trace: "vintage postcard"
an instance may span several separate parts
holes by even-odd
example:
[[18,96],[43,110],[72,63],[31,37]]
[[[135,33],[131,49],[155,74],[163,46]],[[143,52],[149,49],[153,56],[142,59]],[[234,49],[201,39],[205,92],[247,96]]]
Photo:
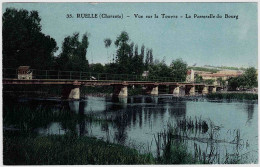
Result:
[[2,7],[2,96],[3,165],[125,165],[224,164],[259,164],[258,134],[258,2],[252,2],[202,2],[144,2],[140,3],[134,2],[55,2],[3,2]]

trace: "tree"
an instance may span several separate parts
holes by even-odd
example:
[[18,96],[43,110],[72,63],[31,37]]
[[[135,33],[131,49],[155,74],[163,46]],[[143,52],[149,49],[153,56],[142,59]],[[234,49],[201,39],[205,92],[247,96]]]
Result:
[[86,32],[82,37],[81,43],[79,40],[79,33],[75,33],[71,36],[68,36],[64,39],[62,47],[62,51],[57,60],[57,67],[59,70],[63,70],[82,71],[88,71],[88,66],[89,64],[87,59],[86,58],[87,49],[89,44],[88,40],[88,36]]
[[151,64],[148,68],[149,72],[149,77],[154,78],[156,78],[169,77],[169,78],[172,77],[172,71],[170,67],[169,67],[165,64],[161,62],[160,63],[152,65]]
[[256,71],[257,72],[255,68],[253,67],[249,67],[251,68],[247,68],[243,76],[244,76],[244,86],[249,88],[256,87],[257,85],[257,75]]
[[238,77],[232,77],[228,79],[228,89],[230,90],[234,90],[234,91],[238,89],[236,88],[239,88],[242,84],[242,77],[240,76]]
[[186,80],[187,70],[187,63],[185,62],[181,59],[175,59],[177,60],[173,60],[171,64],[172,75],[174,80],[178,82],[182,82]]
[[141,47],[141,54],[140,54],[142,61],[144,59],[145,51],[145,46],[143,44]]
[[143,73],[144,69],[143,57],[140,55],[139,56],[138,50],[138,46],[136,43],[135,48],[134,56],[132,60],[133,61],[132,74],[139,75],[141,75]]
[[150,49],[149,61],[151,65],[152,63],[153,65],[153,49]]
[[117,56],[116,61],[119,65],[118,73],[128,73],[131,69],[126,68],[129,66],[129,60],[130,46],[128,43],[129,41],[129,37],[127,32],[123,31],[117,38],[115,42],[116,47],[118,48],[117,51]]
[[146,55],[145,64],[144,65],[146,70],[149,68],[147,67],[153,64],[153,50],[152,49],[148,49],[147,47]]
[[129,56],[130,60],[132,60],[134,55],[134,45],[133,41],[130,45],[130,51]]
[[104,67],[101,63],[97,63],[95,64],[91,64],[90,67],[90,72],[97,73],[103,73],[104,71]]
[[31,68],[40,69],[48,69],[52,68],[53,64],[54,57],[53,53],[57,51],[57,45],[55,40],[49,36],[42,33],[41,30],[41,19],[37,11],[32,11],[28,12],[27,10],[22,9],[18,10],[11,8],[7,8],[3,15],[3,28],[2,32],[3,36],[3,68],[16,68],[22,65],[31,66]]
[[138,45],[135,45],[134,42],[131,42],[130,44],[130,39],[128,33],[124,31],[116,38],[116,39],[114,43],[117,49],[116,54],[116,61],[110,66],[106,66],[106,70],[107,69],[110,71],[112,69],[116,70],[111,73],[130,74],[139,75],[143,73],[144,67],[143,59],[144,55],[144,48],[145,50],[144,44],[141,49],[141,54],[138,53]]
[[147,49],[146,53],[145,66],[146,71],[147,70],[150,63],[150,51],[151,50]]
[[113,74],[117,73],[118,69],[119,68],[117,63],[112,63],[108,64],[105,64],[104,69],[105,73],[108,73]]
[[244,74],[240,76],[236,77],[233,77],[228,79],[228,86],[230,90],[235,90],[240,87],[244,89],[245,87],[248,88],[252,88],[257,86],[257,75],[256,71],[257,72],[255,68],[253,67],[249,67],[251,68],[247,68]]
[[110,38],[106,38],[104,41],[105,46],[107,49],[107,54],[109,60],[108,49],[111,45],[112,41]]

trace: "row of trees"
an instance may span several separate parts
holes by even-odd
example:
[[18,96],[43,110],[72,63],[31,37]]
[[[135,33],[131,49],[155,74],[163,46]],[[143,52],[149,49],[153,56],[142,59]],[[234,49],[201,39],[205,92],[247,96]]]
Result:
[[[109,48],[113,43],[116,47],[116,56],[112,63],[108,63],[104,65],[99,63],[90,65],[86,57],[87,51],[89,44],[89,35],[86,33],[80,36],[79,32],[65,38],[62,44],[62,48],[61,52],[58,56],[54,56],[54,54],[58,49],[56,41],[49,36],[42,33],[41,30],[41,19],[37,11],[18,10],[11,8],[7,8],[3,15],[3,68],[16,68],[23,65],[30,66],[35,69],[42,69],[46,70],[50,69],[55,70],[78,71],[102,73],[111,73],[126,74],[141,75],[145,71],[149,71],[149,77],[170,77],[177,81],[185,81],[187,70],[187,64],[180,59],[175,60],[169,65],[171,66],[166,65],[165,60],[154,60],[153,50],[142,45],[140,51],[138,45],[131,41],[128,33],[124,31],[120,33],[114,42],[109,38],[104,39],[104,47]],[[257,85],[256,72],[255,68],[248,68],[243,76],[228,79],[230,89],[235,89],[239,87],[253,87]],[[202,82],[202,78],[197,77],[195,82]]]
[[228,86],[230,90],[237,90],[239,88],[244,89],[256,87],[258,86],[257,77],[257,70],[253,67],[251,67],[246,69],[244,74],[240,76],[236,77],[231,77],[233,78],[228,79]]
[[187,64],[179,59],[173,62],[171,66],[167,66],[164,61],[154,60],[153,55],[153,50],[142,45],[140,51],[138,45],[131,41],[127,32],[123,31],[116,39],[114,42],[109,38],[104,39],[104,47],[109,48],[113,43],[116,47],[116,57],[114,61],[105,65],[99,64],[90,65],[86,57],[87,51],[89,44],[89,36],[86,32],[82,37],[78,32],[66,37],[63,42],[61,52],[58,56],[54,56],[54,54],[58,49],[56,41],[49,36],[42,33],[41,30],[41,19],[37,11],[17,10],[13,8],[7,8],[3,15],[3,68],[16,68],[20,66],[30,66],[35,69],[77,71],[82,71],[86,72],[88,71],[100,73],[102,72],[109,73],[129,74],[140,75],[145,71],[149,71],[149,75],[155,77],[173,77],[185,79],[186,78]]

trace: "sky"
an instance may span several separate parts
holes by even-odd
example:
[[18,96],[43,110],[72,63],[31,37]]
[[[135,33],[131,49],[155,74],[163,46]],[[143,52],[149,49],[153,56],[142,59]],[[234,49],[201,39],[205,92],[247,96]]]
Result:
[[[257,67],[258,51],[258,46],[257,42],[258,34],[257,3],[3,3],[3,13],[6,8],[12,7],[18,9],[37,10],[41,18],[42,32],[47,35],[49,35],[56,40],[59,50],[54,54],[57,55],[61,52],[61,48],[64,38],[76,32],[80,32],[81,37],[86,31],[89,35],[89,45],[86,56],[90,63],[100,63],[104,64],[111,60],[112,55],[116,53],[116,48],[114,44],[115,39],[123,30],[129,34],[130,40],[139,46],[139,53],[142,43],[147,48],[152,48],[154,58],[160,60],[164,59],[168,65],[174,60],[181,57],[188,65],[205,66],[203,65],[223,66],[246,67]],[[76,18],[77,14],[99,14],[117,15],[123,15],[123,19],[107,18]],[[223,18],[194,18],[194,14],[200,15],[219,14]],[[105,48],[104,43],[104,38],[110,38],[114,42],[109,49]],[[134,14],[144,15],[152,15],[153,18],[134,18]],[[162,18],[160,14],[165,14],[171,16],[178,16],[178,18]],[[225,14],[232,15],[238,15],[238,19],[234,18],[225,18]],[[66,18],[67,14],[71,14],[74,18]],[[160,17],[154,19],[154,13]],[[185,18],[186,14],[191,16],[191,18]]]

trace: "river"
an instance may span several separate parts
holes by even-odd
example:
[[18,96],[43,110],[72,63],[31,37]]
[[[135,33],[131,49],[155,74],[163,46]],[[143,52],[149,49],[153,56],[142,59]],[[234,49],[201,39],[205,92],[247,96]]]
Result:
[[237,155],[244,163],[258,163],[258,105],[256,101],[212,101],[202,98],[187,99],[168,96],[131,96],[127,98],[95,97],[89,96],[79,101],[62,101],[58,99],[35,99],[23,98],[16,102],[22,106],[30,105],[36,108],[40,106],[49,106],[55,113],[64,108],[69,112],[74,113],[79,116],[86,115],[90,115],[98,120],[109,120],[107,121],[93,121],[85,120],[75,121],[69,126],[64,125],[63,121],[52,121],[41,127],[36,127],[35,132],[39,135],[57,134],[62,135],[69,131],[73,131],[79,135],[93,136],[103,140],[124,145],[135,148],[142,153],[148,152],[152,152],[155,157],[158,154],[155,139],[157,134],[167,129],[169,124],[175,127],[177,123],[184,120],[196,122],[205,121],[208,128],[203,130],[194,128],[190,128],[182,129],[184,142],[189,150],[193,155],[197,154],[199,150],[208,154],[211,152],[217,155],[215,159],[211,158],[213,163],[224,163],[227,158]]

